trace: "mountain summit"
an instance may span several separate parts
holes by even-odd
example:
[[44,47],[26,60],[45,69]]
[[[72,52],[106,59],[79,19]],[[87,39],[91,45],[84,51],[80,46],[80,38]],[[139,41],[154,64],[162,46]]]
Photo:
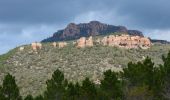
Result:
[[60,31],[54,33],[53,36],[43,40],[42,42],[47,42],[60,41],[64,41],[77,39],[81,37],[85,37],[101,35],[105,35],[113,33],[122,33],[131,35],[135,35],[143,37],[143,36],[142,32],[141,32],[137,30],[128,30],[126,27],[122,26],[117,26],[105,24],[98,21],[91,21],[88,23],[82,23],[78,24],[72,23],[68,24],[66,28],[62,30],[58,30]]

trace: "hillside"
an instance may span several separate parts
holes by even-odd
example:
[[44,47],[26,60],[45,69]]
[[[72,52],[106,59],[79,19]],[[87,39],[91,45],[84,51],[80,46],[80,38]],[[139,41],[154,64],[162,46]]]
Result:
[[26,45],[24,51],[19,51],[18,48],[11,50],[8,54],[4,55],[6,58],[2,60],[3,68],[1,65],[0,70],[0,75],[1,83],[5,73],[9,72],[16,77],[17,85],[18,83],[22,95],[32,94],[35,95],[40,94],[45,88],[45,83],[47,79],[51,78],[51,74],[55,71],[53,70],[59,69],[64,72],[65,75],[68,80],[73,82],[82,80],[86,77],[90,77],[93,81],[94,80],[102,78],[102,72],[108,69],[111,69],[115,71],[121,71],[122,67],[126,66],[128,62],[132,61],[135,62],[140,61],[146,57],[147,56],[151,57],[156,64],[157,65],[162,63],[161,57],[163,54],[167,54],[170,49],[170,45],[168,44],[155,44],[150,48],[146,50],[140,49],[126,49],[106,46],[98,45],[92,47],[82,48],[80,49],[76,48],[71,44],[63,48],[55,48],[50,44],[52,43],[43,43],[43,49],[39,50],[37,55],[35,52],[33,52],[30,45]]

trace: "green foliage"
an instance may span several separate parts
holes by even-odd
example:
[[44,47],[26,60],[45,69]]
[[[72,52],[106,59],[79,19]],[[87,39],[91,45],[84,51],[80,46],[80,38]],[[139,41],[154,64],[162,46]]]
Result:
[[18,86],[16,85],[15,78],[9,74],[7,74],[4,79],[3,82],[2,87],[0,89],[0,97],[1,95],[0,100],[21,100],[22,99],[20,95]]
[[104,95],[105,95],[107,99],[115,99],[122,98],[122,94],[123,94],[122,90],[122,86],[120,85],[122,85],[120,80],[118,80],[117,73],[114,72],[110,70],[109,70],[105,72],[104,73],[104,78],[101,82],[101,90],[102,90]]
[[81,90],[80,92],[80,87],[79,83],[73,84],[74,83],[69,83],[65,93],[65,96],[64,96],[66,100],[78,100],[79,97],[80,99],[80,94]]
[[89,78],[87,78],[82,82],[81,93],[81,94],[83,98],[87,98],[84,100],[95,100],[97,95],[97,91],[95,87],[95,84],[90,81]]
[[0,56],[0,67],[2,67],[3,66],[5,61],[10,57],[13,55],[14,55],[15,51],[16,53],[16,48],[12,50],[5,54],[1,55]]
[[[41,95],[40,95],[36,97],[35,96],[34,100],[44,100],[43,96]],[[48,100],[49,100],[49,99],[48,98]]]
[[[169,75],[170,77],[170,51],[167,56],[168,57],[163,56],[162,58],[164,62],[164,64],[159,66],[154,66],[154,64],[151,59],[152,58],[147,57],[144,61],[135,63],[130,62],[127,67],[122,70],[124,71],[120,73],[109,70],[103,73],[103,78],[100,85],[95,85],[89,78],[85,78],[82,82],[82,84],[69,82],[65,78],[63,72],[57,69],[52,75],[52,78],[49,80],[47,80],[46,85],[47,85],[46,90],[43,95],[41,95],[34,97],[31,95],[27,95],[24,100],[125,100],[136,100],[140,98],[140,100],[163,100],[165,99],[165,95],[170,89],[169,85],[170,80]],[[15,77],[14,77],[9,74],[7,74],[4,79],[3,82],[2,86],[0,86],[0,100],[22,100],[22,97],[20,95],[19,89],[15,82]]]
[[32,96],[33,95],[27,95],[24,100],[34,100]]
[[63,95],[65,89],[65,85],[68,85],[65,83],[67,83],[64,79],[64,75],[61,71],[57,70],[53,73],[52,78],[52,79],[47,81],[46,83],[47,85],[47,89],[44,94],[44,99],[47,100],[52,100],[61,99]]
[[149,91],[147,92],[152,91],[154,97],[155,95],[156,99],[157,97],[162,98],[162,96],[165,80],[164,81],[165,77],[164,79],[165,76],[164,71],[162,67],[154,67],[154,64],[148,56],[143,62],[139,62],[135,64],[136,63],[129,63],[127,68],[125,68],[123,69],[124,73],[124,78],[125,76],[126,81],[130,81],[127,83],[130,83],[130,87],[149,87],[144,89],[146,89]]
[[147,57],[143,62],[139,62],[135,64],[135,63],[130,62],[129,64],[128,62],[128,67],[123,69],[124,73],[124,77],[128,79],[131,83],[133,85],[141,85],[146,84],[150,86],[152,86],[153,76],[153,71],[154,63],[152,63],[151,59]]

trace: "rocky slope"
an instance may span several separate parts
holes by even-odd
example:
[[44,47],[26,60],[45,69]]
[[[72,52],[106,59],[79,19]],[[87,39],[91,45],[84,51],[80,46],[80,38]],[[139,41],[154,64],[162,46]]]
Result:
[[57,69],[59,69],[64,72],[65,77],[70,81],[80,81],[86,77],[90,77],[93,81],[94,80],[102,78],[102,72],[108,69],[111,69],[115,71],[121,71],[122,67],[126,66],[128,62],[132,61],[134,62],[139,61],[143,59],[147,56],[149,56],[152,58],[156,65],[162,63],[161,57],[162,55],[167,53],[170,49],[170,45],[166,44],[156,44],[152,46],[148,49],[147,50],[139,49],[126,49],[114,47],[99,45],[95,45],[92,47],[80,48],[76,48],[72,43],[68,43],[68,45],[62,48],[55,47],[50,43],[43,43],[42,45],[42,49],[37,51],[39,52],[37,53],[32,51],[31,45],[26,45],[24,51],[20,51],[19,48],[17,48],[11,51],[11,55],[7,54],[8,55],[6,59],[1,62],[4,65],[0,67],[0,82],[2,82],[3,78],[4,75],[9,72],[10,73],[16,77],[16,81],[19,86],[22,95],[33,94],[34,96],[41,93],[45,88],[45,84],[46,80],[50,78],[53,72]]
[[72,40],[77,39],[81,37],[86,37],[100,35],[105,35],[113,33],[122,33],[132,35],[143,36],[142,32],[141,32],[137,30],[128,30],[126,27],[122,26],[118,26],[110,25],[98,22],[99,21],[92,21],[88,23],[82,23],[78,24],[72,23],[68,24],[68,25],[65,29],[61,30],[60,30],[57,32],[53,34],[53,36],[42,41],[43,42],[51,42],[55,41]]

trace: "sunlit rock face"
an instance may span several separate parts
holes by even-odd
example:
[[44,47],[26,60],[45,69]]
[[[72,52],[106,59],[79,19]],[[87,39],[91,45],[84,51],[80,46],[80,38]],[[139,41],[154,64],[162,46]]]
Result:
[[33,42],[31,45],[33,51],[37,51],[38,49],[42,49],[42,44],[41,43]]
[[[126,35],[124,34],[119,36],[117,35],[112,35],[106,36],[101,39],[98,38],[95,42],[96,42],[99,44],[106,46],[115,46],[117,47],[130,49],[131,48],[138,48],[147,49],[151,46],[151,42],[150,39],[146,38],[147,37],[134,36]],[[93,38],[92,40],[92,36],[90,36],[90,37],[86,39],[87,38],[83,37],[77,40],[77,47],[82,48],[87,47],[91,46],[90,47],[94,45],[93,42],[94,44]]]
[[57,47],[57,43],[55,42],[52,43],[53,47]]
[[63,48],[63,47],[67,46],[67,42],[59,42],[58,45],[59,48]]
[[81,37],[81,38],[77,40],[77,47],[80,48],[84,48],[86,43],[86,38],[85,37]]
[[93,40],[91,35],[86,41],[86,46],[88,47],[92,47],[93,45]]

